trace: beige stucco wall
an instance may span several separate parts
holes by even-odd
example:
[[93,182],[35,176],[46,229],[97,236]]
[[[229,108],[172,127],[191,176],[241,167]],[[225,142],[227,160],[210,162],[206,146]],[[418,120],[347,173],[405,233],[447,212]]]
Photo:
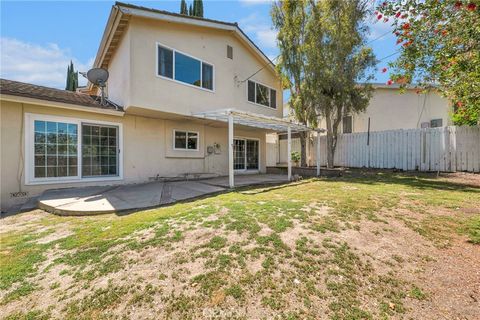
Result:
[[[366,132],[368,129],[368,119],[370,116],[370,131],[379,131],[401,129],[409,129],[420,128],[422,122],[429,122],[434,119],[443,119],[443,126],[451,125],[449,104],[447,99],[441,97],[439,93],[435,92],[431,92],[428,94],[417,94],[415,90],[408,90],[403,94],[397,89],[379,88],[374,91],[373,95],[365,112],[353,115],[353,132]],[[325,120],[323,118],[320,123],[321,127],[326,128]],[[340,125],[340,133],[342,129]]]
[[107,93],[109,98],[121,106],[127,106],[130,104],[131,64],[130,60],[131,56],[130,54],[131,50],[130,41],[130,31],[128,28],[116,51],[117,59],[113,59],[108,67],[109,75],[109,79],[107,82]]
[[[119,49],[115,52],[109,67],[111,75],[108,85],[109,94],[112,100],[128,107],[132,106],[188,115],[197,112],[231,108],[273,116],[282,117],[283,95],[279,79],[271,69],[265,66],[265,61],[256,56],[251,49],[239,41],[231,32],[191,26],[134,17],[129,22],[128,32],[121,41]],[[157,42],[205,61],[214,65],[214,92],[200,89],[156,76],[156,58]],[[242,82],[261,68],[264,68],[251,79],[277,89],[277,110],[247,102],[246,81]],[[233,46],[233,60],[226,57],[227,45]],[[129,87],[125,83],[125,78],[131,79]]]
[[[199,121],[176,121],[125,114],[123,117],[26,104],[16,102],[0,101],[1,149],[0,148],[1,205],[2,211],[17,202],[24,202],[26,198],[10,198],[11,192],[26,191],[29,197],[37,195],[46,189],[94,185],[105,185],[148,181],[152,177],[170,177],[190,173],[211,173],[223,175],[228,174],[227,133],[227,128],[221,123],[203,123]],[[23,134],[24,113],[45,114],[73,118],[121,123],[123,127],[123,148],[120,152],[123,162],[123,181],[105,181],[64,183],[33,185],[25,185],[24,159],[24,139]],[[174,151],[172,143],[172,128],[200,131],[200,146],[199,151]],[[260,139],[260,172],[266,172],[266,161],[265,132],[260,130],[243,129],[235,128],[235,136],[254,138]],[[215,143],[221,144],[221,154],[207,155],[206,147]]]

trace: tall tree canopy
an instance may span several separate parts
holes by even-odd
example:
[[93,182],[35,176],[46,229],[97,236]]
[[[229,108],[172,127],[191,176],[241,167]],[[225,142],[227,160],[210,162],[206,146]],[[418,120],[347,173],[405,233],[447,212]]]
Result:
[[[306,51],[308,47],[305,33],[309,19],[308,14],[309,7],[306,0],[287,0],[274,3],[271,12],[274,27],[278,30],[277,40],[280,51],[280,55],[278,59],[277,69],[282,76],[284,87],[289,89],[290,93],[290,99],[289,104],[294,116],[301,124],[317,126],[317,119],[313,101],[309,92],[310,88],[305,84],[305,76],[308,72],[308,62],[306,56]],[[306,167],[306,132],[300,133],[301,151],[301,165]]]
[[332,168],[339,126],[345,115],[365,110],[371,95],[372,89],[371,85],[363,85],[358,82],[367,82],[372,79],[376,61],[372,49],[366,46],[366,37],[368,30],[365,21],[368,11],[368,0],[284,0],[274,4],[272,14],[274,25],[279,31],[278,39],[281,56],[279,67],[292,94],[291,102],[295,115],[300,122],[315,124],[318,115],[325,120],[327,128],[327,165]]
[[74,91],[78,88],[78,72],[74,71],[74,66],[72,60],[67,68],[66,86],[65,90]]
[[473,125],[479,123],[480,119],[480,6],[479,0],[446,0],[442,1],[434,0],[389,0],[380,2],[377,8],[377,19],[386,22],[393,23],[394,32],[397,37],[400,55],[396,61],[391,64],[392,70],[391,78],[404,86],[411,83],[416,83],[421,87],[427,87],[433,84],[438,86],[439,90],[447,97],[455,107],[453,119],[456,124],[466,124]]
[[180,9],[180,14],[187,15],[188,15],[188,9],[187,5],[186,0],[181,0]]

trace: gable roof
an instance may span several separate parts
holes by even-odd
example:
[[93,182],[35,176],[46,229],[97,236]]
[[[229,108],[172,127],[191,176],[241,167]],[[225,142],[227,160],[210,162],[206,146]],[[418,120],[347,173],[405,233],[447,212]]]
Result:
[[100,97],[94,95],[90,95],[64,90],[57,89],[43,86],[10,80],[0,78],[0,94],[50,101],[70,104],[80,106],[92,108],[107,109],[119,111],[123,111],[123,108],[107,100],[105,106],[101,105],[100,101]]
[[166,21],[183,24],[233,32],[235,36],[255,53],[259,58],[265,62],[265,65],[274,71],[275,65],[249,37],[240,28],[237,23],[228,22],[198,17],[179,14],[157,9],[149,8],[120,2],[116,2],[111,11],[94,63],[94,67],[107,67],[114,53],[116,48],[119,44],[124,32],[128,26],[129,19],[133,16]]

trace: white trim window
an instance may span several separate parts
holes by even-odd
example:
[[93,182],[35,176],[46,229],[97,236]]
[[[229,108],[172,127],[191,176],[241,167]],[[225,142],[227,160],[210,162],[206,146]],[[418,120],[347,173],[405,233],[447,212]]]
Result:
[[199,132],[181,130],[177,130],[175,129],[173,133],[173,148],[174,150],[197,151],[199,150]]
[[157,76],[195,87],[210,91],[214,91],[214,65],[212,64],[179,51],[157,43]]
[[248,80],[247,87],[247,98],[249,102],[259,105],[276,109],[276,90],[263,84],[250,80]]
[[26,132],[25,147],[26,160],[25,164],[26,184],[70,182],[92,180],[111,180],[122,179],[122,160],[120,156],[120,150],[122,146],[122,124],[45,115],[26,114],[25,121]]

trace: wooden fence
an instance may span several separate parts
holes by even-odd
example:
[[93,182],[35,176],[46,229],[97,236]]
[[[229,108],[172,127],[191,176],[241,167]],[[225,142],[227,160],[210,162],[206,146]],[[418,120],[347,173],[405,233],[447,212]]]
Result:
[[[457,171],[480,172],[480,127],[456,127],[416,129],[383,131],[366,133],[340,134],[338,142],[334,162],[335,166],[377,168],[428,171],[438,171],[453,172]],[[308,155],[310,164],[316,164],[316,137],[309,142]],[[277,148],[279,163],[286,158],[286,140],[280,140]],[[321,135],[321,164],[326,166],[326,137]],[[299,151],[300,147],[299,139],[292,139],[292,151]]]

